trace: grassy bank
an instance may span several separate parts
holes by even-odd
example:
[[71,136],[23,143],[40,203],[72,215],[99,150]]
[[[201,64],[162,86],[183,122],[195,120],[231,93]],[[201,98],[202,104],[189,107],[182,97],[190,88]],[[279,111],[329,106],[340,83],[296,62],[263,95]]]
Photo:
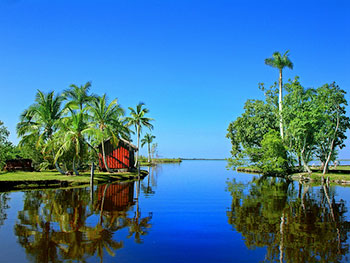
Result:
[[[350,166],[339,166],[336,168],[332,167],[329,169],[329,173],[327,173],[324,177],[324,181],[328,178],[331,183],[342,184],[346,184],[350,185]],[[322,171],[318,168],[314,168],[312,173],[310,174],[302,172],[294,173],[288,176],[292,179],[295,180],[302,180],[309,181],[320,184],[322,181],[322,175],[323,177]],[[239,172],[248,173],[261,174],[261,170],[257,167],[252,166],[248,167],[238,167],[236,170]]]
[[161,163],[180,163],[183,161],[179,158],[162,158],[152,159],[151,163],[148,162],[147,158],[140,158],[140,165],[143,166],[150,166],[155,165]]
[[[72,176],[62,175],[56,171],[34,172],[30,172],[18,171],[16,172],[0,172],[0,190],[2,191],[16,189],[46,188],[51,188],[65,186],[74,186],[88,184],[90,183],[90,172],[83,172],[77,176]],[[97,184],[114,180],[130,180],[135,179],[139,176],[134,172],[116,173],[112,174],[105,172],[97,172],[94,176],[94,183]],[[142,170],[140,176],[144,178],[147,174],[147,172]]]

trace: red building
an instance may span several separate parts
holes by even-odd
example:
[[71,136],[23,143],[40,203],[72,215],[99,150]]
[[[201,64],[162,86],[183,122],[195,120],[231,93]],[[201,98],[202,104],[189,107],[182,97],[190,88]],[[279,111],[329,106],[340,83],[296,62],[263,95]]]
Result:
[[[128,141],[123,139],[119,139],[118,145],[116,146],[112,144],[110,138],[104,142],[105,151],[107,166],[111,169],[117,171],[129,171],[134,165],[134,154],[136,150],[137,152],[137,147],[132,144]],[[102,170],[106,172],[106,168],[104,164],[102,150],[102,143],[99,146],[99,165]]]

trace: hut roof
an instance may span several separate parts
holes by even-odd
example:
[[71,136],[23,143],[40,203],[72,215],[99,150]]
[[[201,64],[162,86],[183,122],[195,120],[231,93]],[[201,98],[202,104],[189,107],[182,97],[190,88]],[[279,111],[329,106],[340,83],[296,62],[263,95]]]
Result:
[[[122,138],[117,139],[120,141],[121,141],[130,147],[137,151],[138,150],[137,146],[134,145],[129,141]],[[105,143],[111,140],[111,138],[107,138],[109,139],[104,140]],[[101,145],[102,144],[99,144],[99,148]]]

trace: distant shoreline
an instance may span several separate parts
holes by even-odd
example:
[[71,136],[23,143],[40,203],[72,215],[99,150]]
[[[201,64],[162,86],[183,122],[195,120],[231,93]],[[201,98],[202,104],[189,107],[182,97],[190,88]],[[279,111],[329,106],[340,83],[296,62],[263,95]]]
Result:
[[221,158],[223,159],[217,158],[179,158],[182,160],[215,160],[220,161],[224,161],[227,159]]

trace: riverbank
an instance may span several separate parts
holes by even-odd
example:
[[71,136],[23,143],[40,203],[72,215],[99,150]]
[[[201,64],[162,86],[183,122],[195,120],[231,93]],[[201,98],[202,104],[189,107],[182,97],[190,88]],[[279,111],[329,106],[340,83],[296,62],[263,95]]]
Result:
[[[56,171],[34,172],[30,172],[19,171],[15,172],[0,172],[0,191],[4,191],[25,189],[46,188],[52,188],[72,186],[85,185],[90,184],[90,172],[81,172],[79,176],[66,175],[62,175]],[[134,180],[138,178],[138,173],[136,172],[113,173],[113,174],[105,172],[97,172],[94,176],[94,184],[106,183],[107,182],[114,181]],[[140,172],[140,177],[144,178],[149,172],[142,170]]]
[[[350,185],[350,166],[339,166],[336,168],[332,167],[329,169],[329,173],[323,176],[322,171],[316,167],[311,170],[314,171],[310,174],[303,172],[294,173],[288,176],[290,179],[300,181],[308,181],[312,183],[316,183],[321,184],[322,180],[329,180],[330,183],[345,185]],[[236,169],[238,172],[258,174],[262,174],[261,170],[257,167],[237,167]]]
[[145,160],[144,158],[140,159],[140,165],[143,166],[154,166],[158,164],[165,163],[180,163],[183,161],[179,158],[163,158],[151,159],[153,160],[149,163],[146,158]]

